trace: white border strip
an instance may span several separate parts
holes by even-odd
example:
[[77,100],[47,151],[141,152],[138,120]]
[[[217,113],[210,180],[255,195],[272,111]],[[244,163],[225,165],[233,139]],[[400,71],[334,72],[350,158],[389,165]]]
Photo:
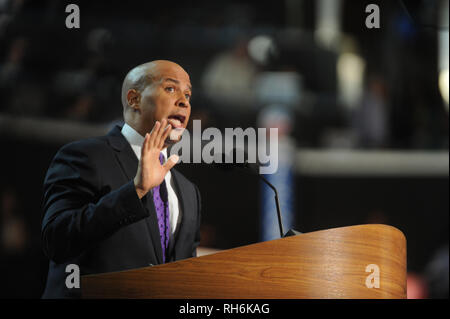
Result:
[[34,118],[18,117],[2,114],[0,114],[0,133],[3,136],[13,136],[45,142],[50,142],[63,144],[85,138],[104,135],[108,132],[109,124],[104,125],[94,124],[90,124],[74,121],[45,118]]
[[303,175],[360,176],[430,176],[449,177],[449,155],[448,151],[438,151],[434,152],[418,151],[380,151],[344,150],[321,150],[301,149],[296,152],[296,171]]
[[[298,149],[296,155],[296,171],[302,175],[355,176],[425,176],[449,177],[449,155],[448,151],[427,152],[423,151],[394,151],[332,150]],[[65,143],[84,138],[105,135],[113,124],[89,124],[72,121],[67,121],[45,118],[26,118],[0,114],[0,135],[9,135],[47,142]]]

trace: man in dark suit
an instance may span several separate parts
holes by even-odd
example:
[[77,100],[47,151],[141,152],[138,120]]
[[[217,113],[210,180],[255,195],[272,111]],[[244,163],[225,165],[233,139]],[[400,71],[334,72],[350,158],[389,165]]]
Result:
[[47,283],[43,298],[81,297],[80,289],[67,287],[66,280],[69,274],[66,269],[67,265],[74,264],[79,267],[81,275],[116,271],[149,266],[196,256],[196,249],[199,243],[200,213],[200,194],[198,188],[172,167],[178,162],[178,155],[173,155],[167,159],[167,146],[178,141],[189,120],[191,88],[189,76],[179,65],[169,61],[159,60],[140,65],[129,72],[125,78],[122,89],[125,125],[121,128],[117,126],[105,136],[74,142],[62,147],[55,156],[45,177],[43,209],[45,213],[42,224],[42,240],[43,248],[50,261]]

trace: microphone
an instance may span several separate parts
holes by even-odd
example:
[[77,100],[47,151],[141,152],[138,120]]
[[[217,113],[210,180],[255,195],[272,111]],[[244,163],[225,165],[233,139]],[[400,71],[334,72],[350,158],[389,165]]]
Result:
[[[224,153],[221,154],[222,159],[222,163],[215,163],[214,161],[214,166],[222,170],[231,170],[237,168],[241,168],[247,170],[256,175],[267,185],[274,191],[275,201],[276,205],[279,228],[281,238],[291,236],[302,234],[301,232],[291,229],[285,234],[283,229],[282,218],[279,200],[277,188],[267,180],[263,175],[259,174],[258,170],[259,166],[255,163],[249,163],[247,153],[243,150],[239,150],[244,153],[244,163],[235,163],[232,159],[236,159],[237,149],[233,148],[228,156]],[[227,163],[226,158],[231,159],[231,163]]]

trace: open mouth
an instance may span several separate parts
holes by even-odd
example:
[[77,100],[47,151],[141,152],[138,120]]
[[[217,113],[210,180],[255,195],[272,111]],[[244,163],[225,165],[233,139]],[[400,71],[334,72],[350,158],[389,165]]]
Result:
[[178,142],[180,139],[184,131],[184,126],[182,125],[186,122],[186,117],[182,115],[178,114],[176,115],[171,115],[167,118],[170,125],[171,123],[172,129],[170,135],[166,141],[168,144],[172,144]]
[[168,117],[168,121],[172,126],[174,128],[182,128],[184,123],[186,119],[186,117],[182,115],[171,115]]

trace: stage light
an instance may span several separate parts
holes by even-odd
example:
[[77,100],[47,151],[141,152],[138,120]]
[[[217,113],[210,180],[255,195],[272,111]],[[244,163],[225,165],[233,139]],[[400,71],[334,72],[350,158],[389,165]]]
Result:
[[441,95],[444,101],[447,112],[449,111],[449,32],[448,28],[449,18],[449,0],[445,1],[441,1],[440,8],[440,18],[439,16],[440,25],[447,26],[447,28],[443,28],[439,30],[438,37],[438,50],[439,54],[438,59],[439,67],[439,87]]
[[351,110],[358,106],[363,93],[363,88],[364,74],[366,66],[365,60],[359,55],[352,53],[344,53],[339,56],[337,64],[338,86],[339,94],[339,98],[344,105]]
[[441,70],[439,74],[439,86],[440,92],[442,97],[445,102],[445,105],[448,113],[449,109],[449,69],[444,69],[446,70]]
[[248,52],[251,58],[258,63],[263,65],[267,64],[268,60],[269,60],[270,56],[276,52],[276,48],[274,42],[272,38],[266,35],[258,35],[249,41],[248,46]]

